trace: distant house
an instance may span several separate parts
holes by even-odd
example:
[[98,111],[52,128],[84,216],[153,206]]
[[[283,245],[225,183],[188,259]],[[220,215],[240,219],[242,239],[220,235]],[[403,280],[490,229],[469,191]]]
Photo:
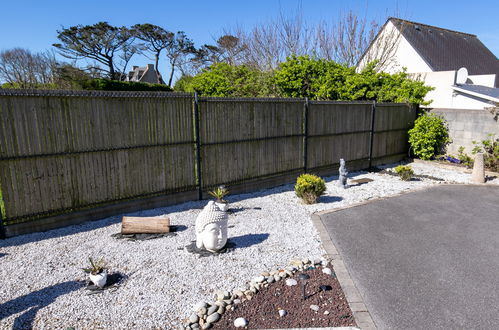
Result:
[[496,57],[475,35],[395,18],[389,18],[358,63],[358,70],[362,69],[369,62],[375,59],[380,60],[380,70],[390,73],[394,73],[406,68],[408,73],[412,74],[425,81],[426,85],[434,86],[435,90],[429,93],[426,98],[433,101],[430,106],[434,108],[483,109],[499,102],[499,61]]
[[133,66],[133,70],[128,73],[126,81],[138,82],[155,83],[164,84],[163,80],[160,73],[156,71],[153,64],[147,64],[147,66],[145,67]]

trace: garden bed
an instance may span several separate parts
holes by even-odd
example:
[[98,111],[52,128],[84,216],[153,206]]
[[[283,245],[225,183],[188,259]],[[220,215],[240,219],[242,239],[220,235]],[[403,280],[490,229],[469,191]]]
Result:
[[[115,239],[111,235],[120,232],[121,215],[55,230],[0,240],[0,328],[75,328],[82,329],[177,328],[184,325],[196,304],[213,300],[213,294],[218,290],[232,290],[241,286],[265,270],[283,268],[294,258],[320,259],[325,254],[318,235],[309,218],[313,212],[343,207],[364,201],[392,195],[441,183],[430,179],[404,182],[393,176],[378,173],[356,172],[349,175],[350,179],[368,178],[374,181],[363,183],[353,183],[347,190],[337,186],[337,175],[326,178],[327,191],[317,204],[305,205],[296,197],[291,184],[252,193],[228,196],[230,204],[228,236],[235,246],[230,252],[204,258],[185,249],[195,239],[194,226],[195,220],[207,200],[190,202],[168,207],[127,214],[137,216],[155,216],[167,214],[173,225],[183,226],[175,235],[142,241]],[[111,271],[127,275],[118,290],[104,290],[101,294],[87,295],[85,276],[81,268],[86,266],[88,256],[105,259]],[[415,174],[437,177],[453,183],[470,183],[470,174],[439,168],[430,164],[412,163]],[[489,184],[497,184],[499,180],[495,179]]]

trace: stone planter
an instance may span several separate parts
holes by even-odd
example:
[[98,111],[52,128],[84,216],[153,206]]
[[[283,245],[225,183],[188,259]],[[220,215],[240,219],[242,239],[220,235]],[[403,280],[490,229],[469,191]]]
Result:
[[107,273],[105,270],[100,273],[96,274],[95,275],[90,273],[89,275],[90,281],[100,288],[102,288],[106,285],[107,279]]
[[215,204],[221,211],[226,212],[228,210],[228,206],[229,204],[227,202],[223,203],[225,202],[215,202]]

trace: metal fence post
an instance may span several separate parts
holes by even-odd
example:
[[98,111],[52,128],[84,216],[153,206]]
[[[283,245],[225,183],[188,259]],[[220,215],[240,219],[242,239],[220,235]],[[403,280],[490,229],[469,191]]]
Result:
[[303,142],[303,150],[304,154],[303,159],[303,165],[304,171],[306,174],[308,167],[308,124],[309,108],[310,104],[308,98],[305,98],[304,109],[304,113],[303,118],[304,122],[303,127],[303,135],[304,133]]
[[374,139],[375,119],[376,101],[373,101],[373,102],[371,110],[371,125],[370,136],[369,155],[369,168],[373,167],[372,166],[373,148]]
[[197,93],[194,93],[194,121],[195,139],[196,149],[195,147],[196,169],[196,183],[198,190],[198,199],[202,201],[202,189],[201,154],[200,131],[199,101]]

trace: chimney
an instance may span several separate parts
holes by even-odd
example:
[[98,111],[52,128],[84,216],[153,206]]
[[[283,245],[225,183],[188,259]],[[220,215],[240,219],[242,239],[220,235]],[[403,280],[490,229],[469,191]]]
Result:
[[135,71],[138,67],[139,66],[133,66],[132,71]]

